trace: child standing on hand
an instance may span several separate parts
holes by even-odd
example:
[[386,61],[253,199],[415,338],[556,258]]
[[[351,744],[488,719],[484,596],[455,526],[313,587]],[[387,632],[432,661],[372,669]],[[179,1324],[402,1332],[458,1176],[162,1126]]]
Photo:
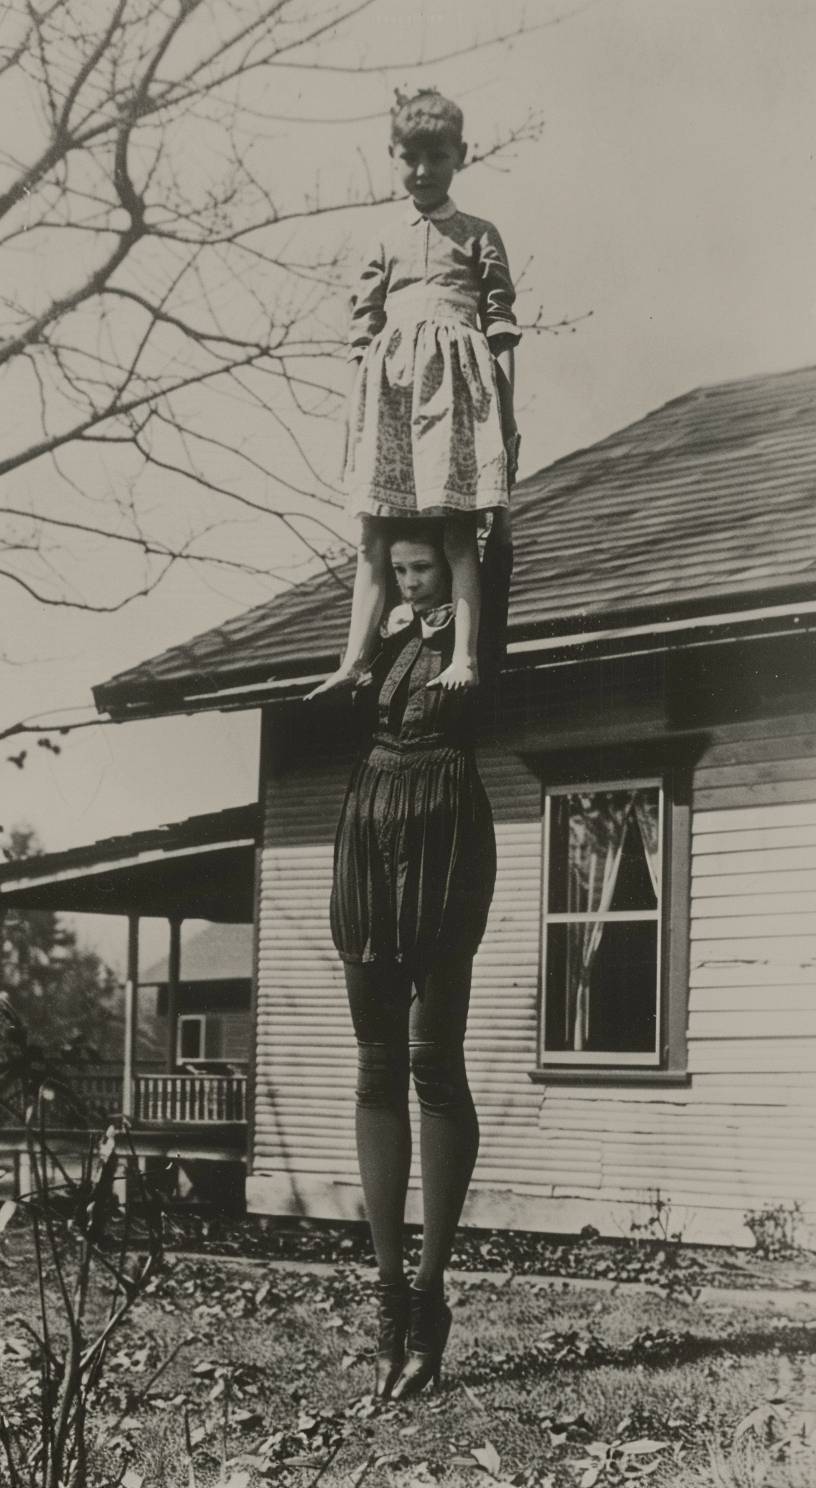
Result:
[[368,668],[385,602],[389,555],[388,518],[439,518],[443,523],[444,550],[451,569],[455,639],[452,660],[432,685],[458,689],[476,686],[480,596],[477,532],[479,514],[505,507],[516,471],[518,439],[513,409],[514,348],[520,338],[513,311],[514,291],[500,234],[490,222],[459,211],[447,193],[466,156],[461,109],[433,90],[399,100],[392,114],[390,151],[410,199],[376,242],[364,264],[353,300],[350,341],[353,382],[349,403],[345,478],[351,514],[360,518],[361,530],[348,643],[341,665],[315,692],[354,683]]

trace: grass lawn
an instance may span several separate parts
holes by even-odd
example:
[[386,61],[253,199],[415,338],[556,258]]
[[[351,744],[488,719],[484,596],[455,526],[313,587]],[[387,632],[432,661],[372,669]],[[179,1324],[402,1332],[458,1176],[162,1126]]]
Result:
[[[698,1299],[668,1298],[639,1286],[455,1273],[449,1288],[454,1320],[441,1392],[376,1411],[368,1397],[373,1318],[368,1271],[352,1264],[315,1269],[233,1259],[171,1259],[113,1340],[94,1420],[104,1466],[122,1458],[147,1488],[175,1488],[188,1482],[184,1434],[186,1412],[199,1485],[217,1481],[225,1432],[235,1488],[320,1483],[325,1488],[404,1488],[439,1483],[449,1488],[494,1488],[498,1485],[601,1488],[643,1476],[658,1488],[816,1488],[816,1292],[791,1290],[778,1297],[706,1289]],[[21,1321],[36,1322],[35,1274],[27,1237],[21,1231],[10,1236],[0,1260],[0,1401],[23,1432],[39,1413],[36,1356]]]

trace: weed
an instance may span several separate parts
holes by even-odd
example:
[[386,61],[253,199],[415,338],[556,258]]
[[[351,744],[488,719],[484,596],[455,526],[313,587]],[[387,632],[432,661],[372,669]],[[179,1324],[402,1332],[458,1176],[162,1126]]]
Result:
[[672,1220],[672,1200],[668,1197],[664,1197],[659,1189],[649,1191],[649,1207],[645,1219],[631,1218],[629,1229],[636,1246],[645,1244],[645,1252],[640,1270],[640,1279],[652,1284],[665,1296],[679,1299],[694,1300],[700,1295],[700,1284],[696,1269],[688,1256],[683,1251],[683,1227],[675,1227]]
[[796,1253],[800,1248],[797,1238],[799,1227],[803,1218],[802,1208],[798,1200],[788,1203],[768,1204],[757,1210],[749,1210],[744,1217],[744,1223],[753,1236],[756,1253],[764,1259],[780,1259]]
[[816,1439],[814,1435],[814,1412],[793,1407],[783,1396],[759,1403],[743,1418],[735,1429],[730,1447],[727,1451],[719,1441],[713,1441],[708,1452],[712,1488],[782,1488],[811,1488],[816,1478]]

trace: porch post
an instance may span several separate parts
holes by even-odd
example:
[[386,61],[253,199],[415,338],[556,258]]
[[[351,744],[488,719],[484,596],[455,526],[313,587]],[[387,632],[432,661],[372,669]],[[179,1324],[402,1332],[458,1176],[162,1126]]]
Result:
[[136,1042],[138,1019],[139,932],[139,914],[130,914],[128,919],[127,978],[125,986],[125,1024],[122,1109],[123,1115],[133,1118],[135,1103]]
[[169,947],[167,993],[167,1043],[166,1060],[168,1073],[173,1074],[176,1068],[177,1050],[178,998],[180,975],[181,941],[180,935],[182,920],[177,917],[169,917],[170,940]]

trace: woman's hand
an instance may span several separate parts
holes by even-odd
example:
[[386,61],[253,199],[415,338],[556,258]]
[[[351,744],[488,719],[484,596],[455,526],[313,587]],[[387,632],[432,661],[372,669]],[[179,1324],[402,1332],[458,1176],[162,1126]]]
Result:
[[426,684],[427,689],[442,689],[448,691],[458,691],[477,687],[479,683],[478,665],[476,659],[466,658],[454,658],[448,666],[441,673]]
[[309,701],[327,692],[344,690],[355,691],[362,687],[369,685],[371,681],[371,673],[365,667],[342,664],[335,672],[331,674],[321,683],[304,696],[304,701]]

